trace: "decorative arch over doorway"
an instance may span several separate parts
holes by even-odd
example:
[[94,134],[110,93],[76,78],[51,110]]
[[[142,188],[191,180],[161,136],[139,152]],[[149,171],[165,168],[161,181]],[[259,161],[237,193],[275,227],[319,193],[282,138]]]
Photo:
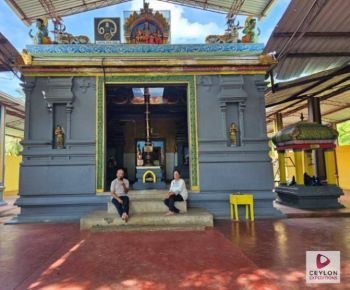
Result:
[[194,75],[139,75],[129,74],[131,75],[123,75],[111,74],[113,75],[100,76],[96,77],[96,160],[96,192],[102,192],[106,189],[104,188],[105,168],[105,150],[106,152],[105,142],[106,138],[105,133],[105,85],[110,84],[143,84],[146,86],[150,84],[182,84],[187,85],[188,102],[187,103],[187,114],[189,138],[190,158],[190,189],[193,191],[199,191],[199,175],[198,152],[198,135],[197,112],[196,79]]

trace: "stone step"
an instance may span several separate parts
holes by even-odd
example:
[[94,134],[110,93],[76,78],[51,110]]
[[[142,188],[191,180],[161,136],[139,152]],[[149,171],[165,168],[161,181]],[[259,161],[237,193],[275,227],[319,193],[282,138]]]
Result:
[[147,231],[151,232],[156,231],[182,231],[180,232],[187,231],[202,231],[206,229],[206,226],[201,226],[191,225],[187,226],[183,225],[179,226],[175,225],[159,226],[138,226],[125,224],[124,226],[113,226],[105,227],[95,226],[90,229],[90,231],[95,232],[121,232],[142,231]]
[[132,200],[161,200],[161,201],[165,199],[166,198],[166,194],[164,193],[155,193],[143,194],[131,193],[129,194],[128,195],[131,201]]
[[184,227],[185,229],[190,226],[197,227],[213,227],[213,217],[206,209],[194,208],[190,208],[187,213],[170,216],[166,216],[162,213],[146,213],[130,215],[128,223],[125,223],[116,213],[112,214],[105,211],[96,211],[80,219],[80,229],[96,229],[101,230],[104,228],[122,227],[139,226],[148,228],[151,227],[174,227],[177,229]]
[[129,194],[136,195],[154,195],[160,194],[164,195],[169,191],[165,189],[150,189],[148,190],[131,190],[130,189]]
[[[169,209],[164,205],[163,200],[155,199],[138,200],[134,200],[134,198],[130,197],[130,205],[129,209],[130,214],[147,213],[164,213]],[[185,202],[175,202],[175,206],[181,211],[179,212],[187,212],[187,203]],[[112,202],[108,202],[108,213],[114,214],[116,213],[116,209]]]
[[[168,191],[160,190],[138,190],[136,191],[133,190],[129,191],[128,195],[131,200],[148,200],[146,199],[156,200],[154,199],[162,200],[165,198]],[[110,193],[108,192],[103,193],[98,195],[110,197]]]

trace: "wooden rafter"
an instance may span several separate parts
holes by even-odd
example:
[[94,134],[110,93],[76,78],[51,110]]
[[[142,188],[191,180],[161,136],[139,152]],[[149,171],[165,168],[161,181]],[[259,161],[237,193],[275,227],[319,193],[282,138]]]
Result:
[[[328,37],[332,38],[339,37],[350,37],[350,32],[346,31],[339,32],[335,31],[336,32],[305,32],[303,35],[303,37],[323,37],[321,38]],[[291,37],[293,34],[293,32],[275,32],[270,36],[275,37]],[[302,34],[300,33],[302,32],[298,32],[294,35],[297,37]]]

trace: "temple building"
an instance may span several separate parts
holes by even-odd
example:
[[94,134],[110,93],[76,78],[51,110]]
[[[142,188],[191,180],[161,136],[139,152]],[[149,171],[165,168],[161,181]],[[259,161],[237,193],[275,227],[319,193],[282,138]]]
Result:
[[[227,198],[231,191],[253,192],[256,198],[256,216],[273,216],[272,169],[268,154],[264,108],[264,74],[273,59],[261,55],[263,46],[259,44],[225,44],[221,45],[170,45],[154,46],[132,45],[30,45],[26,47],[25,62],[21,69],[25,79],[24,84],[27,99],[25,136],[20,186],[20,197],[17,203],[22,208],[21,215],[56,214],[60,217],[64,214],[79,216],[95,207],[103,206],[103,201],[97,193],[108,191],[111,178],[109,170],[115,166],[125,167],[130,181],[136,181],[137,153],[144,150],[144,121],[143,90],[147,87],[151,93],[152,128],[154,141],[154,163],[162,168],[165,180],[171,179],[172,169],[177,166],[181,169],[191,191],[190,205],[206,207],[217,216],[224,217],[229,213]],[[57,144],[57,126],[64,130],[64,144]]]
[[120,44],[117,35],[119,19],[95,19],[95,33],[96,43],[91,44],[86,36],[73,36],[63,31],[59,20],[55,19],[55,39],[50,39],[47,33],[47,18],[37,20],[38,34],[33,37],[35,44],[26,46],[17,65],[22,74],[26,103],[23,160],[21,164],[19,196],[16,203],[22,210],[13,222],[27,222],[77,220],[95,210],[105,210],[109,199],[109,187],[117,168],[124,168],[135,192],[156,189],[167,190],[174,167],[180,170],[190,192],[188,206],[204,208],[216,218],[229,218],[229,193],[249,193],[254,195],[256,218],[281,217],[281,213],[274,208],[273,176],[266,131],[264,94],[266,72],[274,62],[273,57],[262,53],[264,45],[255,42],[255,20],[251,17],[245,22],[250,26],[242,42],[238,43],[235,26],[231,23],[225,35],[210,36],[207,44],[170,44],[170,24],[166,15],[152,10],[147,3],[139,12],[129,13],[124,22],[125,44]]

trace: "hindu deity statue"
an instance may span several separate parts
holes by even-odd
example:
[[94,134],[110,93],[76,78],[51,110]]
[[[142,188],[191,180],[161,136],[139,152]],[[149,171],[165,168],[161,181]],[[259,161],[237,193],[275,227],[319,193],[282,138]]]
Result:
[[244,27],[239,26],[239,22],[235,25],[233,21],[229,20],[227,26],[228,24],[228,27],[223,35],[209,35],[206,37],[205,42],[209,44],[228,43],[235,43],[240,42],[239,37],[239,30],[243,28]]
[[134,11],[130,16],[125,19],[124,28],[124,33],[127,44],[166,44],[169,42],[170,24],[170,19],[166,12],[153,11],[153,9],[150,9],[148,3],[144,2],[144,8],[139,12]]
[[232,122],[229,129],[229,136],[231,145],[237,145],[237,133],[238,131],[235,123],[233,122]]
[[32,35],[32,28],[29,32],[29,35],[33,40],[35,44],[52,44],[52,41],[48,35],[48,21],[46,17],[44,17],[36,19],[36,26],[38,30],[35,36]]
[[256,27],[256,19],[252,17],[247,17],[244,27],[243,32],[245,34],[242,38],[242,42],[245,43],[255,43],[258,41],[258,37],[260,34],[260,29]]
[[61,149],[65,148],[64,147],[64,133],[63,128],[59,125],[57,125],[55,129],[55,142],[56,148]]
[[142,157],[142,152],[139,150],[138,149],[137,156],[137,166],[143,166],[144,164],[143,155]]

